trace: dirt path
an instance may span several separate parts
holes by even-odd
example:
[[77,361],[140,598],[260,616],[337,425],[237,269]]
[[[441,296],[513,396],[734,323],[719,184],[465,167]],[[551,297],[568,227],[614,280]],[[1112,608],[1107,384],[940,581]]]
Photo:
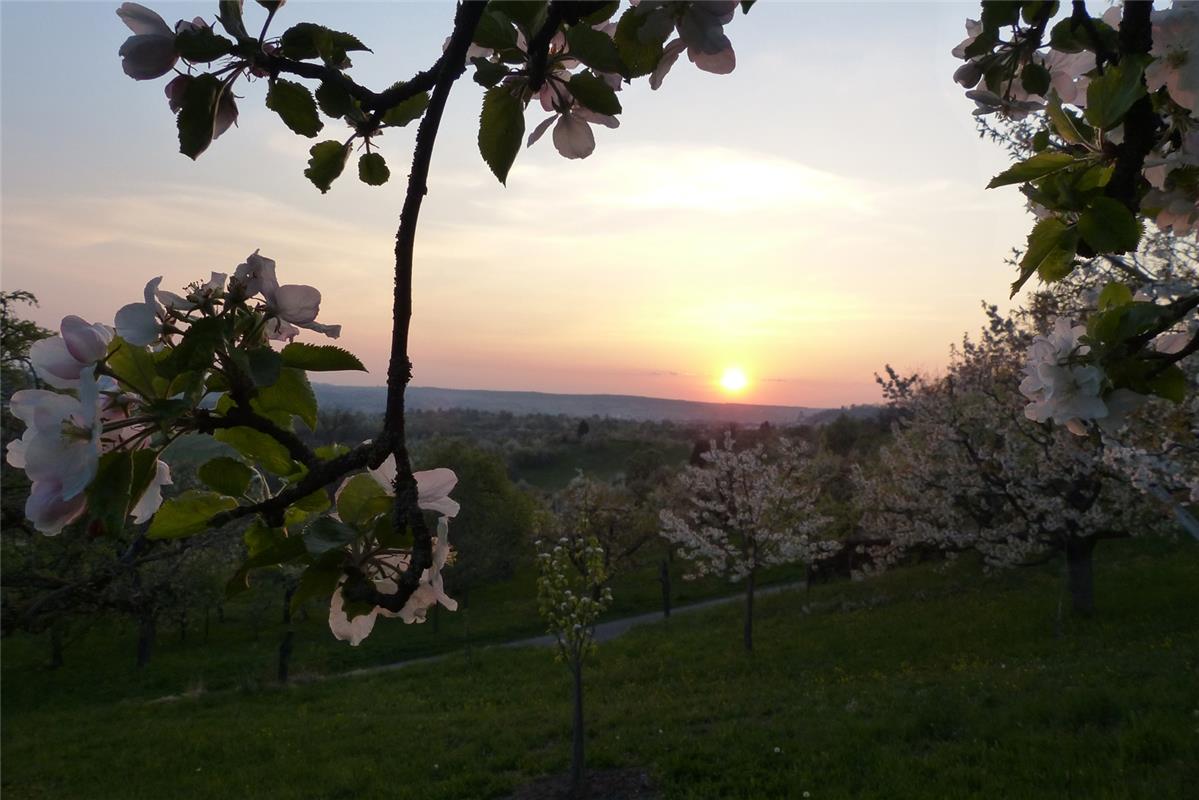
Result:
[[[315,676],[294,680],[291,686],[383,673],[417,665],[434,663],[457,657],[462,657],[465,651],[459,649],[431,656],[412,658],[381,665],[325,675]],[[596,643],[609,641],[638,626],[662,622],[666,620],[660,611],[656,611],[608,621],[597,625],[594,636]],[[734,594],[726,596],[673,607],[672,615],[685,614],[721,605],[743,602],[744,594]],[[554,645],[554,636],[542,635],[482,646],[477,650],[486,650],[498,648],[547,647]],[[768,586],[757,590],[755,597],[767,596],[805,586],[801,581]],[[174,694],[146,701],[151,704],[177,701],[191,697],[186,694]],[[231,689],[206,693],[210,695],[236,691]]]
[[[595,629],[594,638],[597,643],[609,641],[637,626],[666,621],[660,610],[608,621],[598,624]],[[414,665],[438,662],[453,657],[462,655],[462,649],[436,655],[404,660],[376,666],[323,676],[317,680],[328,680],[367,675],[390,671]],[[671,615],[684,614],[717,606],[744,601],[744,594],[735,594],[673,607]],[[549,634],[482,646],[481,651],[495,648],[548,647],[554,645],[555,638]],[[757,590],[754,597],[762,597],[805,586],[802,581],[767,586]]]

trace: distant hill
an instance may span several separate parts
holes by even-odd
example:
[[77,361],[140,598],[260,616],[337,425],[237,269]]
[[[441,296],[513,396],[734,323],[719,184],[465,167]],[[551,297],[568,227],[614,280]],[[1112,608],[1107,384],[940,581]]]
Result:
[[[831,410],[805,407],[703,402],[624,395],[594,394],[556,394],[533,392],[449,389],[431,387],[408,387],[406,408],[418,410],[462,409],[519,414],[545,414],[584,417],[596,416],[641,421],[708,422],[728,422],[751,425],[766,422],[773,424],[794,424],[807,421],[813,415]],[[383,413],[386,387],[360,387],[313,384],[320,405],[370,413]]]
[[882,405],[872,404],[863,404],[833,409],[826,409],[818,411],[807,416],[803,422],[811,425],[818,426],[828,424],[843,415],[856,420],[875,420],[886,407]]

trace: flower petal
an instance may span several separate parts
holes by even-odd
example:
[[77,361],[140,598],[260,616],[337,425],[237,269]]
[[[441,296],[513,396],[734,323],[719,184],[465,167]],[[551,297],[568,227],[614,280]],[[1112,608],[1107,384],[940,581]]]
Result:
[[321,297],[320,292],[313,287],[304,285],[284,285],[277,288],[274,292],[271,301],[272,308],[280,318],[294,324],[301,325],[313,322],[319,312]]
[[117,9],[116,13],[131,31],[136,34],[168,36],[172,35],[172,30],[161,16],[152,10],[137,3],[125,2]]
[[108,345],[112,338],[112,332],[105,326],[98,324],[92,325],[76,315],[69,315],[62,320],[60,328],[64,342],[72,357],[83,364],[92,364],[103,358],[107,353]]
[[595,143],[594,136],[589,125],[585,120],[569,113],[560,116],[554,129],[552,138],[555,146],[561,155],[569,159],[578,159],[587,157],[594,151]]

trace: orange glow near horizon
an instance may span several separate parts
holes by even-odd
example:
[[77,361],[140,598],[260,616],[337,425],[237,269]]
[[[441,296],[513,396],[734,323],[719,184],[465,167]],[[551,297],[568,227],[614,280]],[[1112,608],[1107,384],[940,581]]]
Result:
[[719,380],[719,383],[723,391],[728,394],[737,395],[745,391],[749,384],[749,380],[744,370],[737,366],[730,366],[724,370]]

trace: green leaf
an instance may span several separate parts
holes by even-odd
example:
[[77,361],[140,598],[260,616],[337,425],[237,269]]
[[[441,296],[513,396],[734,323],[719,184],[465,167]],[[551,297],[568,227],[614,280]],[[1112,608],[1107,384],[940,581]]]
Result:
[[329,460],[345,454],[351,451],[348,446],[340,444],[333,444],[316,447],[314,451],[317,457],[323,460]]
[[475,67],[474,81],[485,88],[491,88],[500,82],[510,71],[507,64],[493,62],[484,58],[476,57],[470,61]]
[[286,366],[280,372],[278,379],[273,385],[259,389],[256,396],[251,402],[252,407],[261,414],[271,417],[279,413],[298,416],[311,430],[316,428],[318,405],[313,390],[304,371]]
[[174,498],[164,502],[152,520],[147,535],[151,539],[173,539],[186,537],[205,531],[208,526],[208,519],[221,512],[229,510],[237,506],[236,500],[216,493],[197,490],[189,490]]
[[615,115],[621,113],[622,108],[615,92],[604,80],[589,73],[585,72],[573,75],[569,82],[569,89],[579,103],[597,113],[608,115]]
[[215,439],[229,445],[247,458],[258,463],[270,472],[277,475],[287,475],[292,473],[295,467],[286,448],[269,435],[244,426],[238,426],[232,428],[216,430],[213,435]]
[[1019,21],[1020,15],[1021,3],[1008,0],[983,0],[982,7],[981,21],[986,29],[991,30],[1015,24]]
[[263,522],[261,518],[255,518],[253,522],[248,526],[243,535],[243,540],[247,550],[247,555],[252,559],[281,545],[287,537],[285,531],[281,528],[270,527]]
[[1034,273],[1039,273],[1043,280],[1056,280],[1055,275],[1060,275],[1062,269],[1071,264],[1076,250],[1078,236],[1074,226],[1068,226],[1056,217],[1050,217],[1040,221],[1035,225],[1028,238],[1026,251],[1020,263],[1021,272],[1019,278],[1012,285],[1012,297],[1016,294]]
[[163,377],[173,377],[187,371],[204,371],[211,368],[216,351],[221,345],[228,331],[226,319],[215,317],[204,317],[193,322],[188,328],[179,342],[156,368]]
[[1147,62],[1145,58],[1130,54],[1124,57],[1119,65],[1109,65],[1103,75],[1092,78],[1087,86],[1087,105],[1084,116],[1093,125],[1102,129],[1109,130],[1121,122],[1124,116],[1136,101],[1146,93],[1142,74]]
[[299,342],[293,342],[284,347],[280,354],[284,366],[311,371],[340,371],[344,370],[367,371],[361,361],[351,353],[339,347],[331,345],[316,345]]
[[1188,390],[1188,380],[1185,372],[1175,364],[1171,364],[1148,381],[1148,388],[1154,394],[1177,403],[1183,402],[1186,398]]
[[330,140],[318,143],[310,149],[309,165],[304,174],[323,194],[328,191],[333,181],[342,173],[351,150],[350,146],[337,141]]
[[659,38],[646,28],[645,24],[650,17],[650,14],[639,14],[637,8],[629,8],[621,15],[614,37],[619,55],[626,68],[626,77],[633,78],[649,75],[657,65],[662,55],[665,36]]
[[289,58],[304,60],[320,57],[328,64],[339,67],[344,61],[346,52],[371,50],[353,35],[337,31],[311,23],[300,23],[286,30],[280,38],[281,54]]
[[180,152],[194,160],[208,148],[212,141],[215,129],[217,107],[222,93],[225,89],[223,82],[211,74],[201,74],[188,81],[183,96],[180,109],[176,119],[180,146]]
[[627,70],[613,39],[606,34],[587,25],[578,25],[569,29],[566,34],[570,54],[587,66],[599,72],[625,74]]
[[245,493],[253,476],[253,471],[241,461],[227,456],[222,456],[211,460],[201,465],[197,472],[197,476],[201,482],[210,488],[224,495],[239,497]]
[[164,394],[168,397],[176,398],[190,408],[198,404],[204,394],[205,374],[204,370],[184,371],[172,378]]
[[314,97],[306,87],[298,83],[277,78],[269,87],[266,99],[266,106],[277,113],[290,130],[298,134],[312,138],[324,127],[319,117]]
[[1012,184],[1030,182],[1067,168],[1076,162],[1075,157],[1067,153],[1053,151],[1040,153],[1024,161],[1014,165],[991,180],[987,187],[989,189]]
[[326,80],[321,83],[315,93],[315,99],[322,112],[333,118],[340,118],[350,114],[354,107],[354,99],[343,86],[332,80]]
[[421,92],[390,108],[382,117],[383,124],[390,126],[402,127],[422,116],[430,101],[430,95],[426,92]]
[[359,473],[347,479],[338,491],[337,500],[338,517],[347,524],[357,526],[367,522],[390,509],[393,499],[374,477],[366,473]]
[[339,552],[331,551],[308,566],[301,575],[296,588],[291,597],[290,606],[292,613],[297,613],[306,601],[314,598],[320,600],[323,606],[327,604],[343,575],[344,556]]
[[386,183],[390,176],[390,171],[386,164],[385,159],[379,152],[363,153],[360,158],[358,168],[360,180],[368,185],[377,186]]
[[506,178],[523,141],[525,126],[522,101],[507,86],[497,86],[485,92],[480,121],[478,142],[481,155],[501,183],[506,185]]
[[1079,216],[1078,229],[1084,241],[1097,253],[1122,253],[1135,249],[1142,234],[1142,224],[1121,202],[1105,197],[1099,197],[1094,199],[1086,210]]
[[242,0],[219,0],[218,7],[218,17],[223,26],[228,33],[238,39],[248,38],[248,34],[244,26],[242,15]]
[[131,496],[133,464],[129,451],[114,451],[101,456],[96,473],[86,490],[87,504],[89,515],[98,522],[106,535],[119,535],[123,529],[128,510],[131,505]]
[[1133,301],[1133,291],[1126,285],[1119,282],[1109,282],[1101,292],[1098,299],[1098,306],[1101,311],[1126,305]]
[[1021,84],[1025,91],[1031,94],[1044,96],[1049,90],[1051,81],[1051,75],[1048,69],[1039,64],[1031,62],[1024,66],[1020,73]]
[[331,507],[331,505],[327,491],[323,488],[297,500],[292,507],[301,510],[308,514],[319,513],[324,511]]
[[144,396],[155,397],[154,382],[158,375],[153,354],[144,348],[131,345],[118,337],[114,337],[114,344],[110,347],[108,359],[106,363],[109,370],[116,374],[118,380],[124,387]]
[[281,355],[270,347],[265,346],[251,349],[246,352],[246,369],[256,387],[267,387],[272,385],[278,380],[283,361]]
[[[1088,30],[1071,17],[1067,17],[1054,25],[1050,32],[1050,45],[1056,50],[1067,53],[1077,53],[1086,50],[1094,52],[1099,48]],[[1100,48],[1110,52],[1119,52],[1118,33],[1100,19],[1092,19],[1092,27],[1098,35]]]
[[507,16],[490,7],[482,15],[474,32],[472,40],[475,44],[488,48],[499,50],[517,47],[517,39],[516,32]]
[[305,547],[311,555],[318,556],[333,550],[341,550],[358,538],[359,534],[354,528],[328,516],[314,518],[304,529],[303,538]]
[[576,24],[591,26],[599,25],[608,21],[620,8],[621,4],[620,0],[608,0],[605,2],[601,2],[593,3],[592,6],[599,6],[596,10],[589,13],[584,13]]
[[526,0],[492,0],[488,4],[488,9],[498,11],[522,27],[526,34],[532,34],[539,30],[545,18],[547,3],[543,0],[536,1]]
[[1080,192],[1085,192],[1101,188],[1107,185],[1114,171],[1114,164],[1098,164],[1089,168],[1085,171],[1076,183],[1076,187]]
[[207,63],[234,52],[236,46],[234,42],[216,33],[210,28],[205,26],[197,29],[184,29],[176,35],[175,44],[177,52],[186,60],[193,63]]
[[226,586],[226,596],[230,597],[248,588],[248,574],[252,570],[289,562],[308,556],[301,536],[286,536],[281,529],[268,529],[274,537],[268,540],[264,537],[262,550],[249,556]]
[[1051,92],[1048,98],[1047,113],[1058,136],[1071,144],[1082,144],[1088,142],[1093,134],[1093,130],[1063,108],[1060,98],[1056,92]]

